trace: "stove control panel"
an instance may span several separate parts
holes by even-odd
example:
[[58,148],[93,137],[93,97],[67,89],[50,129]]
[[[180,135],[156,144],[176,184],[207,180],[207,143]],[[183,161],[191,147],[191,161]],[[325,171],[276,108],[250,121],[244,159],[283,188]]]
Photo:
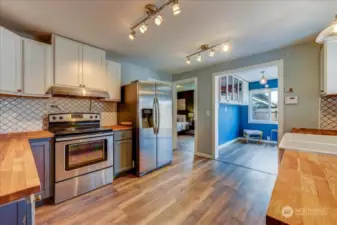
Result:
[[50,114],[49,117],[49,122],[75,122],[92,121],[100,121],[100,114],[94,113],[61,113],[59,114]]

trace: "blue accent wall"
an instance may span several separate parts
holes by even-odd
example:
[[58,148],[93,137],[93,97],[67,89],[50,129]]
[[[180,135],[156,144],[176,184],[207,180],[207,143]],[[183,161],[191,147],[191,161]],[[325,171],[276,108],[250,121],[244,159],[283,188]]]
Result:
[[218,141],[219,145],[220,145],[237,138],[240,134],[240,105],[223,104],[219,104],[218,119],[218,129],[219,134],[218,137]]
[[[252,123],[248,123],[249,106],[243,105],[219,104],[218,125],[218,143],[219,145],[223,144],[227,142],[243,136],[243,129],[260,130],[263,132],[263,139],[267,140],[268,135],[272,141],[277,141],[277,132],[270,132],[274,129],[278,130],[278,124],[268,124]],[[261,89],[265,88],[264,85],[261,85],[258,80],[257,82],[249,82],[249,90]],[[269,85],[269,88],[278,88],[278,79],[274,79],[272,80],[268,80],[267,84]]]
[[[258,82],[260,81],[255,81],[257,82],[250,82],[249,85],[249,90],[261,89],[265,88],[265,85],[262,85]],[[278,79],[271,79],[273,80],[268,80],[267,83],[269,86],[269,88],[277,88],[278,86]]]

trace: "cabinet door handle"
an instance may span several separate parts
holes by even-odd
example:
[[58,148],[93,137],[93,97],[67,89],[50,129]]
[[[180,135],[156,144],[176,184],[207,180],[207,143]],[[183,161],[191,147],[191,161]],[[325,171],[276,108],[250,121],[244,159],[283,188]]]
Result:
[[21,89],[17,89],[17,92],[22,92],[22,90]]

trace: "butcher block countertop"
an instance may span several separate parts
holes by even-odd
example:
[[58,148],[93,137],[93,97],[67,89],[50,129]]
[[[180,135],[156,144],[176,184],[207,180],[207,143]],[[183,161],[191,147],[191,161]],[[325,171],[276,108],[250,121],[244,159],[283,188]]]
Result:
[[325,225],[337,224],[337,156],[319,153],[295,151],[286,149],[283,156],[282,162],[279,168],[279,173],[273,191],[267,213],[267,225],[273,224],[310,225],[316,224]]
[[111,126],[103,126],[106,128],[110,128],[114,131],[129,130],[133,128],[131,126],[117,125],[113,125]]
[[0,205],[8,203],[30,195],[40,191],[40,182],[37,170],[29,142],[29,139],[53,138],[53,134],[47,131],[36,131],[34,132],[29,132],[5,134],[0,134]]

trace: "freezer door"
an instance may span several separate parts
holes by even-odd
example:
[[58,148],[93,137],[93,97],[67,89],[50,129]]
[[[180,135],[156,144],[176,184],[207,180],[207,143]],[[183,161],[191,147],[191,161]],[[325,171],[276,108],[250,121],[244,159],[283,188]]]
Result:
[[157,155],[156,150],[156,136],[154,132],[155,100],[155,84],[148,82],[138,82],[138,120],[137,133],[136,138],[137,138],[136,161],[137,175],[141,175],[155,169],[157,167],[156,160]]
[[165,165],[171,163],[172,159],[173,152],[172,139],[172,89],[170,85],[160,83],[156,83],[156,92],[157,106],[156,108],[158,121],[157,124],[157,166],[160,167]]

